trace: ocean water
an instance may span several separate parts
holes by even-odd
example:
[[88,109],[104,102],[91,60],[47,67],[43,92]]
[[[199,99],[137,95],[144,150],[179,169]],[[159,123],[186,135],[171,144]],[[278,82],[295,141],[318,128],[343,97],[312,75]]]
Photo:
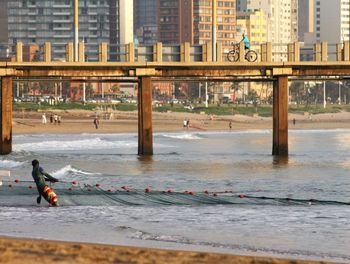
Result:
[[[5,236],[50,239],[189,250],[200,250],[226,253],[340,261],[350,263],[350,206],[343,203],[350,203],[350,130],[291,130],[289,136],[290,155],[288,159],[277,159],[271,156],[272,142],[272,130],[263,130],[232,132],[193,132],[159,133],[154,135],[154,156],[141,158],[137,154],[137,134],[110,134],[16,135],[13,139],[13,154],[0,157],[0,170],[11,170],[11,178],[5,180],[0,188],[0,235]],[[49,207],[45,201],[36,206],[36,191],[31,181],[31,162],[34,158],[39,160],[44,169],[62,181],[52,185],[59,196],[59,207]],[[150,189],[151,193],[144,193],[146,188]],[[255,199],[245,198],[251,196],[260,197]],[[281,200],[260,198],[283,198]],[[184,194],[185,190],[195,195]],[[162,194],[170,189],[172,193]],[[291,202],[299,199],[304,202]]]

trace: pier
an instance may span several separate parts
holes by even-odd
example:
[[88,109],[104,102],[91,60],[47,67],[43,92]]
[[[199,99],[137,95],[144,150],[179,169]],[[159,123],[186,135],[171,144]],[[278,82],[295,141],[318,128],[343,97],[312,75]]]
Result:
[[[109,60],[107,43],[100,44],[99,55],[99,60],[95,62],[85,61],[84,50],[84,43],[79,43],[79,61],[73,62],[73,43],[67,44],[65,61],[56,61],[51,58],[51,43],[44,43],[41,61],[23,61],[23,44],[19,42],[16,46],[15,61],[7,62],[0,62],[0,107],[1,111],[0,132],[0,155],[10,154],[12,150],[12,83],[14,78],[38,80],[42,79],[53,80],[87,81],[89,77],[97,78],[101,82],[138,82],[138,155],[153,155],[152,102],[152,81],[180,80],[185,81],[250,82],[262,81],[273,82],[273,139],[272,154],[278,156],[288,156],[288,81],[294,79],[307,80],[347,78],[350,74],[350,47],[349,42],[336,45],[334,61],[328,61],[328,43],[318,43],[314,45],[313,61],[300,61],[300,43],[292,43],[287,45],[287,61],[273,61],[271,43],[261,44],[261,52],[257,62],[245,62],[243,56],[236,62],[225,61],[226,55],[221,45],[217,46],[217,60],[212,62],[211,43],[191,47],[189,43],[178,44],[177,54],[166,53],[166,49],[160,42],[150,47],[148,53],[142,53],[143,47],[135,48],[132,42],[125,47],[124,61],[113,61]],[[240,44],[240,53],[244,54],[244,47]],[[137,50],[139,55],[134,55]]]

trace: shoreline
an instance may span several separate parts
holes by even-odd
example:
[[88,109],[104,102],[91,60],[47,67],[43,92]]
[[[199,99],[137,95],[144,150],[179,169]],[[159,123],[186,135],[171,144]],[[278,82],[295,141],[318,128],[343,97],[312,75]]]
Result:
[[84,263],[88,264],[97,263],[132,263],[136,264],[140,263],[172,263],[176,264],[195,263],[218,263],[223,264],[227,263],[246,264],[265,264],[269,263],[280,264],[315,264],[338,263],[336,262],[303,260],[253,256],[212,253],[196,251],[172,250],[125,246],[118,246],[102,244],[72,242],[45,240],[30,239],[6,237],[0,236],[0,259],[2,264],[20,264],[24,263],[28,264],[45,263]]
[[[93,119],[96,113],[92,111],[75,110],[67,111],[55,112],[62,116],[62,122],[59,124],[50,123],[48,119],[46,124],[42,124],[41,117],[42,113],[38,112],[27,113],[21,116],[22,112],[15,112],[13,120],[13,134],[55,134],[70,133],[74,134],[85,133],[138,133],[138,127],[137,112],[115,112],[112,117],[109,115],[100,114],[100,124],[97,130],[93,123]],[[153,112],[152,116],[153,128],[153,133],[164,132],[176,132],[187,131],[194,132],[217,131],[223,132],[251,130],[256,129],[272,129],[273,123],[271,117],[249,116],[236,115],[230,116],[210,116],[198,114],[186,113],[163,113]],[[289,130],[331,129],[350,129],[350,113],[346,112],[332,114],[322,114],[310,116],[306,116],[298,114],[288,114]],[[183,122],[186,118],[190,120],[190,126],[188,129],[183,127]],[[232,123],[232,129],[228,128],[230,120]],[[295,124],[293,122],[294,118]]]
[[[238,253],[227,254],[198,251],[176,250],[168,250],[166,246],[157,249],[129,246],[120,246],[81,242],[51,241],[37,239],[8,237],[0,236],[0,263],[36,263],[40,262],[51,263],[175,263],[243,263],[273,263],[280,264],[333,263],[340,262],[316,261],[290,258],[270,257],[261,257],[253,252],[245,253],[249,256],[242,256]],[[21,113],[14,113],[13,124],[13,135],[32,134],[71,134],[94,133],[137,133],[138,129],[137,112],[117,112],[112,120],[102,118],[99,129],[95,129],[93,123],[94,111],[63,111],[61,124],[41,123],[41,112],[29,113],[25,116],[20,116]],[[204,132],[209,131],[221,132],[272,129],[272,118],[244,116],[237,115],[233,116],[215,116],[211,118],[206,115],[182,113],[153,113],[153,133],[168,132]],[[289,130],[333,129],[350,129],[350,113],[339,113],[337,114],[325,114],[315,115],[311,117],[298,114],[289,114]],[[189,129],[183,128],[183,121],[186,117],[191,120]],[[232,130],[229,129],[229,121],[232,121]],[[292,125],[295,117],[296,124]]]

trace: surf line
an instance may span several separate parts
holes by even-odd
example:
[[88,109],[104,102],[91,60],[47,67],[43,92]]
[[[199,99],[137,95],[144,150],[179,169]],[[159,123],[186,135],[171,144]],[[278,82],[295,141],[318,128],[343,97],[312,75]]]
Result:
[[23,125],[34,127],[35,127],[35,125],[29,124],[22,122],[16,121],[16,123]]
[[193,128],[199,130],[206,131],[206,129],[196,126],[191,125],[188,127]]

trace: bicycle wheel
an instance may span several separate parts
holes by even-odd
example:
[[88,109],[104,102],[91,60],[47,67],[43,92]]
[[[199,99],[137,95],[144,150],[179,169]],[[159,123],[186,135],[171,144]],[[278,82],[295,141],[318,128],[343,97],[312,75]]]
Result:
[[227,55],[227,59],[232,62],[234,62],[238,61],[239,57],[239,52],[238,52],[235,50],[230,50]]
[[257,56],[258,57],[256,52],[252,50],[249,50],[246,54],[246,60],[250,62],[254,62],[257,60]]

